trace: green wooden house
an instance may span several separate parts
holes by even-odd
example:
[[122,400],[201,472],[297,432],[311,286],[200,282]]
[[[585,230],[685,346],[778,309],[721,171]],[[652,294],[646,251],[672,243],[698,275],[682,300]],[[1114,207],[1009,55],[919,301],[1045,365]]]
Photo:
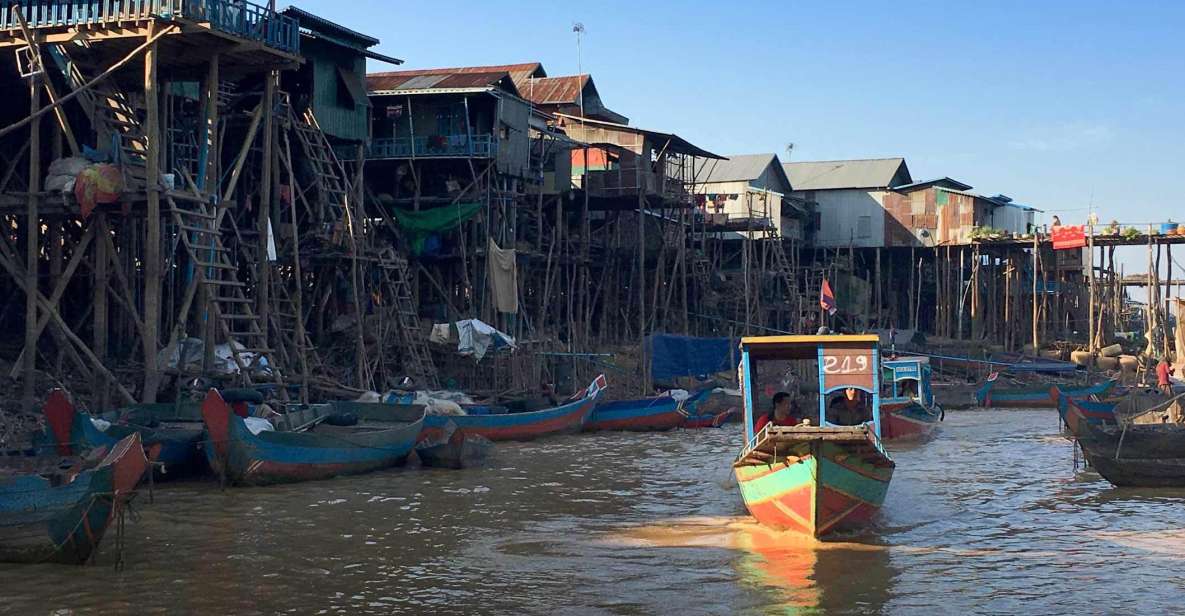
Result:
[[383,55],[370,49],[381,42],[375,38],[355,31],[295,7],[290,7],[281,14],[297,19],[300,25],[301,53],[306,62],[297,70],[283,74],[283,89],[291,94],[293,105],[299,110],[311,107],[323,131],[335,141],[353,143],[369,140],[370,108],[366,88],[366,62],[367,58],[394,65],[402,64],[402,60]]

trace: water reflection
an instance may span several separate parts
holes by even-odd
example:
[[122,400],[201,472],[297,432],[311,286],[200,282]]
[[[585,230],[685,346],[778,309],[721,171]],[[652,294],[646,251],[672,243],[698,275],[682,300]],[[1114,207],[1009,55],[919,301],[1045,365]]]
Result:
[[787,613],[876,613],[888,601],[894,575],[888,547],[855,539],[820,541],[811,537],[769,529],[746,517],[705,517],[670,520],[660,524],[630,528],[609,536],[609,543],[657,548],[724,548],[737,552],[731,561],[738,582],[768,595],[763,610],[774,608]]

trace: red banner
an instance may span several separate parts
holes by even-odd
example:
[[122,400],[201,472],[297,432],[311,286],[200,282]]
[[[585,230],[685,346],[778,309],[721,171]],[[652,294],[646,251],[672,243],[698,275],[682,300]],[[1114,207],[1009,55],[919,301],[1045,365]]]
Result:
[[1070,226],[1051,226],[1051,235],[1053,243],[1053,249],[1058,250],[1081,248],[1087,246],[1087,240],[1084,225]]

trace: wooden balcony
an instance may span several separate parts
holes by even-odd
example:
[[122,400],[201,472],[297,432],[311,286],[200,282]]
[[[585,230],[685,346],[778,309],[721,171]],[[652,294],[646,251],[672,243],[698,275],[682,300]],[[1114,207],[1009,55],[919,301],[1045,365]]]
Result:
[[[10,36],[19,35],[20,23],[11,9],[15,6],[21,10],[29,27],[35,30],[63,30],[81,27],[96,31],[105,28],[122,29],[152,20],[189,22],[206,25],[210,28],[236,37],[261,43],[269,47],[292,54],[300,53],[299,22],[293,18],[281,15],[259,4],[237,0],[17,0],[0,9],[0,32]],[[3,41],[13,45],[17,41]]]

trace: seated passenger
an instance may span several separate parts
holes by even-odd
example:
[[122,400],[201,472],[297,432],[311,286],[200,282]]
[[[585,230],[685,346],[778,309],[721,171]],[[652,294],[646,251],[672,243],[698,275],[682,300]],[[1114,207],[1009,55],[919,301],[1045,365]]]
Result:
[[772,399],[773,409],[758,419],[755,425],[755,433],[761,431],[766,425],[771,424],[778,426],[795,426],[801,421],[801,410],[797,409],[797,405],[786,392],[777,392]]

